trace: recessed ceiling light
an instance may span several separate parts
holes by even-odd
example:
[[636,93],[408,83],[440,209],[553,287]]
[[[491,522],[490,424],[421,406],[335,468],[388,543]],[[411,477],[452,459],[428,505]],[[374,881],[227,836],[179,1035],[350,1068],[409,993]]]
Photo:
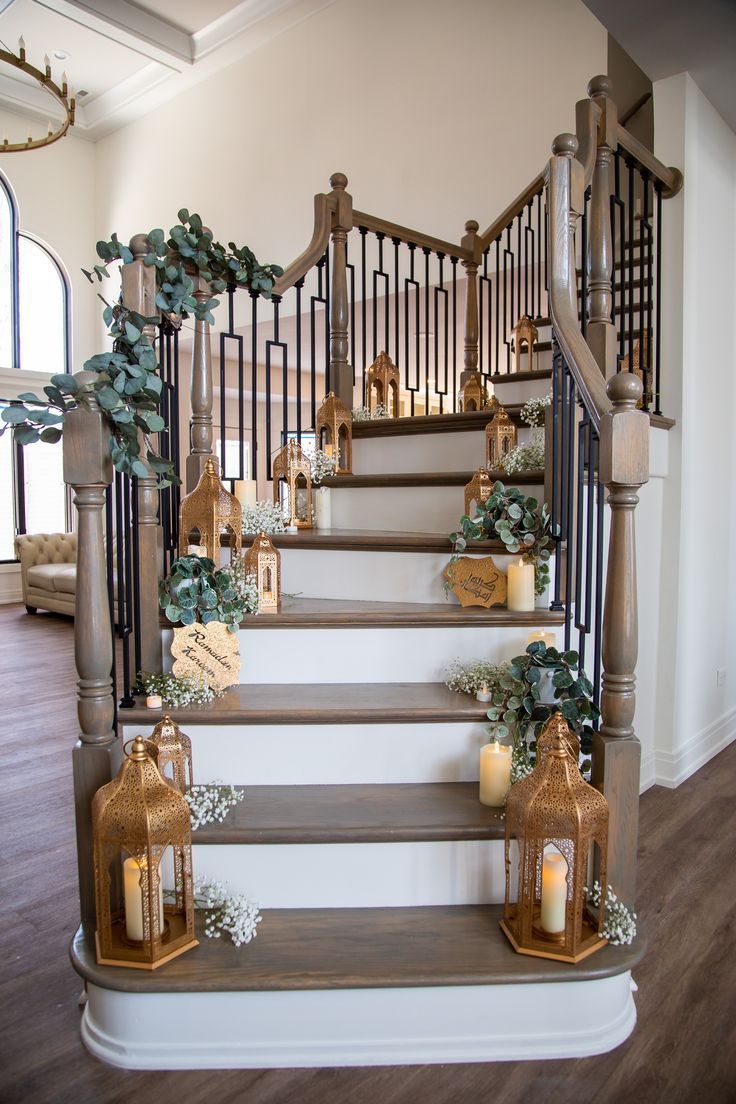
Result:
[[85,89],[79,89],[76,93],[76,99],[78,100],[83,98],[89,95],[88,91]]
[[54,58],[58,60],[66,60],[69,56],[67,52],[63,50],[54,50],[53,53]]

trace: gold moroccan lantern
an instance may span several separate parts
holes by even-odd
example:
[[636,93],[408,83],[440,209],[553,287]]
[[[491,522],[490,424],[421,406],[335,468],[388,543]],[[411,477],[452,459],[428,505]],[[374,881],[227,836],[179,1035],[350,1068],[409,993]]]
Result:
[[334,473],[338,475],[352,473],[352,415],[345,405],[334,393],[330,392],[318,410],[316,418],[316,431],[319,447],[324,449],[327,455],[333,456],[335,463]]
[[534,353],[534,347],[538,339],[538,330],[529,316],[523,315],[512,330],[515,354],[515,372],[519,373],[521,369],[521,360],[522,344],[526,344],[528,355],[528,370],[533,371],[535,366]]
[[146,740],[147,745],[152,745],[156,750],[156,762],[160,774],[183,794],[193,785],[192,764],[192,745],[190,739],[167,714],[154,727],[152,734]]
[[367,371],[366,391],[369,410],[372,411],[379,404],[385,405],[388,417],[399,417],[399,401],[400,379],[399,370],[386,352],[382,351]]
[[[92,806],[92,822],[97,922],[96,943],[98,964],[153,970],[197,945],[194,930],[190,809],[182,793],[163,778],[142,737],[135,737],[116,778],[96,792]],[[171,869],[173,904],[163,904],[162,866]]]
[[493,489],[493,481],[488,471],[482,466],[473,476],[464,489],[465,515],[470,516],[471,503],[475,502],[477,507],[491,496]]
[[[502,929],[518,953],[576,963],[596,951],[607,942],[602,936],[605,911],[601,908],[597,917],[586,906],[584,890],[592,876],[595,849],[598,861],[596,876],[605,887],[609,808],[604,796],[583,780],[569,745],[570,729],[561,714],[555,714],[548,722],[540,738],[542,749],[533,772],[510,787],[506,803],[505,840],[506,893]],[[512,846],[518,848],[518,868],[512,871]]]
[[[182,500],[180,508],[179,527],[179,555],[186,555],[190,543],[206,547],[208,557],[219,567],[220,563],[220,538],[222,533],[228,533],[231,556],[240,549],[242,537],[242,507],[237,498],[226,490],[219,478],[217,460],[209,457],[196,488]],[[190,539],[195,530],[199,536],[195,542]]]
[[247,574],[255,575],[259,601],[259,614],[278,613],[281,601],[281,575],[280,554],[264,532],[255,537],[251,546],[244,556],[244,562]]
[[464,412],[479,411],[486,408],[489,404],[488,391],[480,373],[474,371],[462,385],[459,392],[459,399],[460,411]]
[[300,443],[292,437],[279,451],[274,459],[272,471],[274,503],[281,503],[289,513],[289,525],[307,529],[312,527],[312,472],[309,458],[304,452]]
[[504,457],[516,446],[517,436],[516,427],[503,407],[499,406],[498,411],[486,426],[486,446],[487,466],[492,470],[502,469]]

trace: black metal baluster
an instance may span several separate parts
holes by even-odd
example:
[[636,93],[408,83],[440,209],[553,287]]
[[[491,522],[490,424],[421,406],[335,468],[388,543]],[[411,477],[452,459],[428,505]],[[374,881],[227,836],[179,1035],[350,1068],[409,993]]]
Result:
[[[585,465],[585,427],[582,419],[577,426],[577,453],[573,452],[573,463],[575,470],[576,495],[574,524],[575,528],[574,537],[575,556],[574,575],[575,613],[574,624],[578,632],[578,652],[584,651],[584,627],[582,598],[584,551],[584,526],[583,521]],[[568,544],[568,559],[571,559],[571,549]],[[573,436],[573,451],[575,448],[575,440]]]
[[[257,418],[258,406],[258,292],[250,291],[251,301],[251,447],[252,451],[251,464],[251,478],[258,480],[258,422]],[[270,474],[270,462],[267,455],[267,467]]]
[[628,175],[628,198],[627,221],[628,226],[626,247],[628,254],[624,251],[624,260],[622,270],[622,286],[627,272],[626,280],[628,295],[628,331],[627,338],[629,371],[633,371],[634,359],[634,225],[635,203],[635,188],[634,165],[633,161],[627,161]]
[[501,370],[500,359],[500,236],[495,240],[495,362],[493,366],[493,373],[500,374]]
[[655,381],[654,410],[655,414],[661,414],[661,376],[660,372],[661,360],[661,291],[662,269],[662,184],[657,181],[655,185],[656,197],[656,261],[654,287],[654,293],[656,340],[654,366],[655,364]]
[[[404,281],[404,327],[405,371],[406,389],[410,395],[410,414],[414,417],[415,409],[415,393],[419,387],[419,332],[420,318],[419,285],[415,278],[415,253],[416,247],[414,243],[408,243],[409,253],[409,276]],[[415,331],[416,371],[417,379],[416,386],[412,386],[410,379],[410,339],[409,316],[409,287],[413,287],[415,295]]]
[[[296,429],[297,439],[301,444],[302,432],[302,347],[301,293],[304,285],[304,277],[295,283],[296,317],[295,352],[296,374]],[[354,298],[353,300],[353,313],[354,311]]]
[[366,313],[367,309],[366,298],[366,242],[367,230],[363,227],[359,227],[361,238],[361,276],[362,280],[361,287],[362,321],[362,400],[364,407],[367,403],[366,386],[366,376],[368,367],[367,360],[367,318]]
[[596,472],[597,502],[595,560],[595,616],[594,639],[594,661],[593,684],[595,705],[600,706],[602,663],[602,626],[604,586],[604,527],[605,491],[601,478],[599,462],[599,439],[596,433],[593,439],[592,462]]
[[400,326],[399,283],[400,263],[400,239],[395,237],[391,239],[394,246],[394,362],[399,372],[400,379]]
[[567,385],[569,407],[567,417],[566,468],[566,492],[562,500],[566,503],[565,515],[566,519],[566,542],[567,556],[566,560],[565,617],[565,650],[570,649],[572,620],[572,585],[573,557],[572,553],[573,541],[573,498],[575,486],[574,479],[574,465],[576,406],[576,385],[567,365],[565,364],[565,374]]
[[458,257],[451,257],[452,275],[452,361],[453,383],[453,412],[457,413],[458,395],[457,360],[457,272]]
[[105,489],[105,543],[108,601],[112,641],[112,659],[110,675],[112,684],[111,689],[114,705],[113,730],[117,731],[117,712],[118,708],[117,689],[117,656],[114,605],[115,601],[114,584],[114,554],[115,530],[113,518],[113,484],[108,484]]
[[550,511],[550,526],[555,545],[555,581],[553,598],[550,609],[558,611],[563,609],[561,598],[562,591],[561,562],[562,534],[560,501],[562,481],[561,476],[561,444],[564,437],[564,374],[562,368],[562,357],[553,332],[552,343],[553,362],[552,381],[552,481]]
[[584,208],[581,220],[581,279],[579,313],[582,333],[585,337],[587,330],[587,259],[588,237],[588,217],[590,193],[590,189],[586,189],[584,200]]
[[[438,252],[438,282],[435,287],[434,302],[435,327],[434,354],[435,390],[439,398],[439,413],[444,413],[444,400],[447,396],[448,390],[449,356],[448,337],[449,331],[448,320],[448,293],[444,286],[444,263],[445,254]],[[444,353],[444,386],[440,389],[439,378],[440,320],[439,315],[439,303],[441,299],[444,304],[444,316],[442,328]]]

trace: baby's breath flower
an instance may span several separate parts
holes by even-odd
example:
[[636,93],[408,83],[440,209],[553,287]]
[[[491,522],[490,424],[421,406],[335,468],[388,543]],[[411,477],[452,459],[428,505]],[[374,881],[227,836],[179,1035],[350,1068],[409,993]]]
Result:
[[209,823],[216,822],[223,822],[230,809],[243,800],[245,796],[245,791],[231,786],[226,786],[218,781],[210,783],[192,786],[185,795],[190,808],[193,831]]
[[[604,923],[601,936],[613,945],[627,945],[632,943],[637,933],[636,914],[620,901],[609,884],[606,891]],[[584,891],[589,904],[596,908],[600,908],[602,892],[600,883],[596,880],[590,888],[586,887]]]
[[243,533],[248,534],[267,533],[265,534],[280,533],[285,532],[285,524],[281,505],[268,501],[260,501],[253,507],[247,506],[243,508],[242,519],[242,525]]
[[242,894],[233,895],[229,891],[226,883],[201,879],[196,879],[194,888],[195,908],[205,911],[205,935],[211,938],[220,939],[223,932],[230,935],[236,948],[248,943],[257,936],[257,925],[262,918],[257,904],[250,901]]
[[183,708],[191,705],[208,704],[216,697],[222,696],[222,692],[212,690],[204,674],[199,677],[187,676],[178,678],[170,674],[156,674],[144,672],[140,672],[139,677],[147,695],[160,695],[164,704],[173,708]]

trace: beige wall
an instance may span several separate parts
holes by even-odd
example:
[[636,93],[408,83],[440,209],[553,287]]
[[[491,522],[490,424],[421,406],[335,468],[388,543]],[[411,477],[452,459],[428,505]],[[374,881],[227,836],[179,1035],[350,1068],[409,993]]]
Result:
[[341,0],[277,38],[255,54],[97,144],[100,183],[96,224],[101,235],[115,229],[123,236],[158,224],[168,228],[182,204],[200,213],[218,236],[248,242],[261,259],[287,263],[305,247],[312,229],[312,194],[327,189],[331,171],[345,171],[357,208],[458,241],[466,218],[476,217],[484,228],[542,167],[556,132],[574,129],[574,103],[584,95],[589,77],[606,69],[607,32],[578,0],[370,0]]

